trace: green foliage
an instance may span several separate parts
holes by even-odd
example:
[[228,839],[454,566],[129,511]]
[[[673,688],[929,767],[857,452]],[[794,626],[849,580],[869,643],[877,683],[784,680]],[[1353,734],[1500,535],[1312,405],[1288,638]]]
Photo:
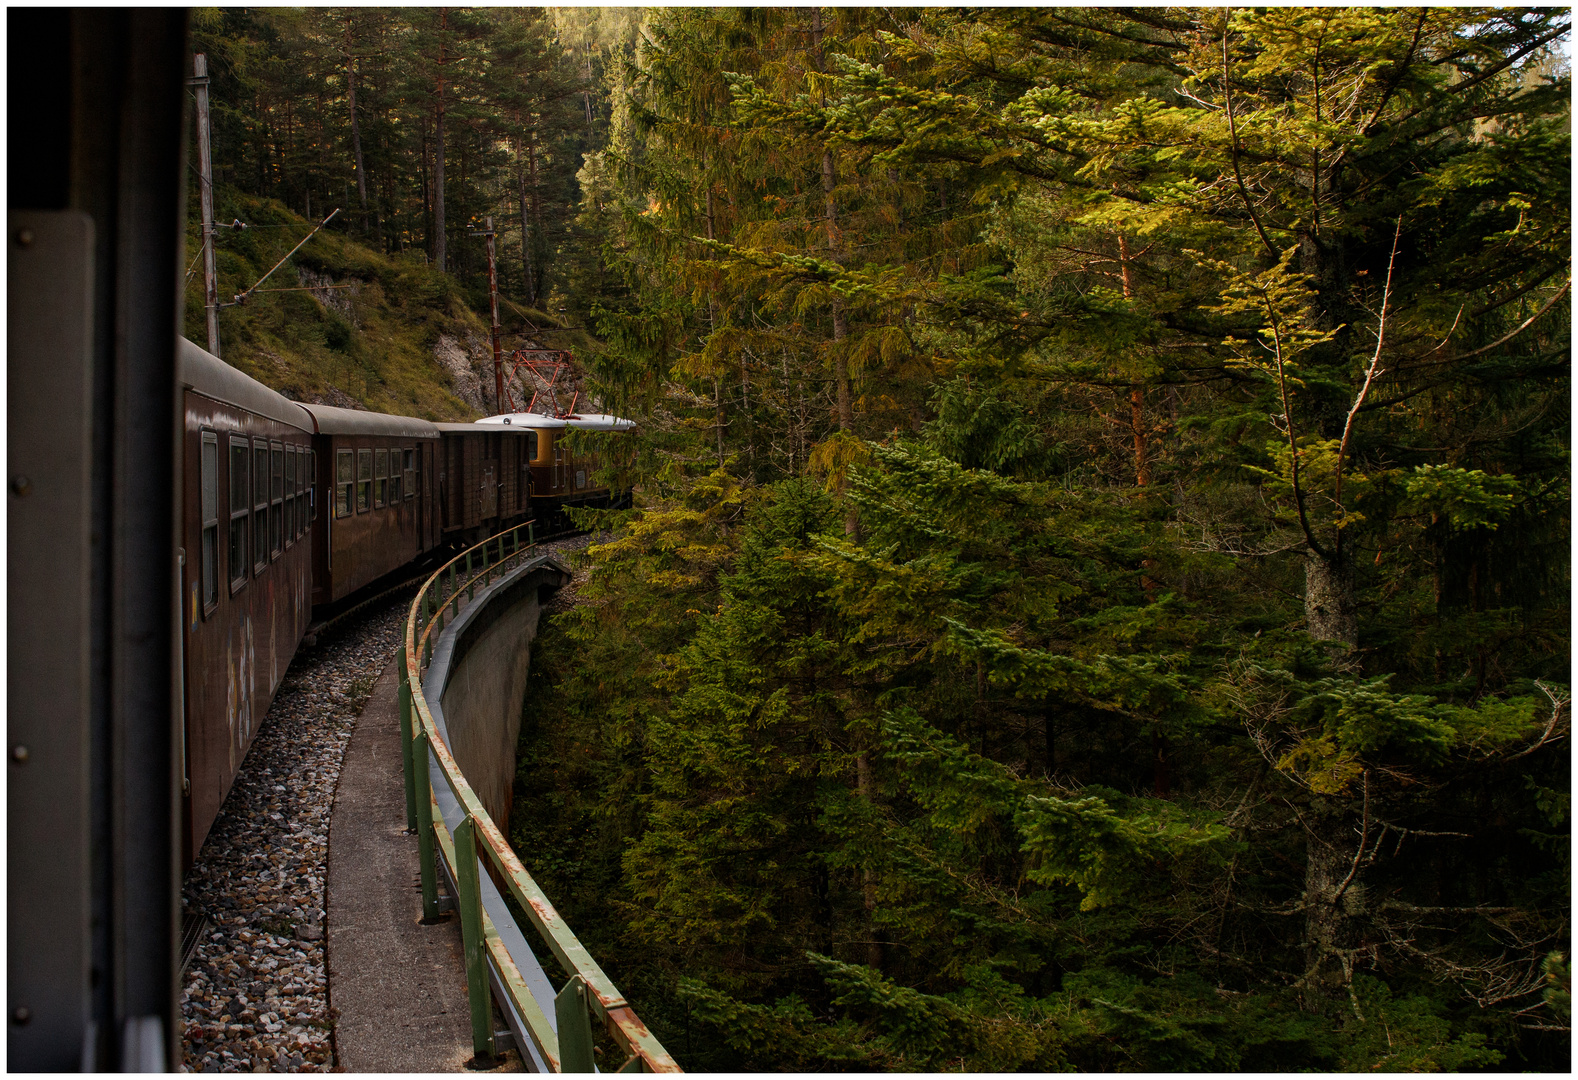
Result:
[[1160,799],[1147,806],[1143,800],[1125,800],[1119,793],[1106,789],[1077,799],[1031,798],[1023,807],[1019,824],[1025,836],[1025,852],[1040,857],[1040,863],[1028,872],[1031,879],[1045,883],[1065,881],[1079,886],[1084,896],[1081,908],[1089,910],[1124,900],[1142,886],[1158,882],[1168,864],[1191,857],[1195,849],[1223,845],[1229,831],[1214,822],[1191,822],[1179,809]]
[[[221,349],[224,360],[291,397],[345,404],[437,420],[467,420],[476,414],[455,392],[450,374],[434,360],[433,347],[441,333],[457,338],[484,333],[482,322],[460,301],[452,282],[418,264],[377,253],[342,235],[320,232],[262,285],[293,291],[253,293],[245,305],[225,307],[220,314]],[[248,221],[250,229],[220,233],[217,264],[221,300],[251,288],[315,226],[277,203],[222,187],[218,193],[219,215]],[[184,334],[194,342],[207,343],[201,274],[187,279]],[[195,223],[188,229],[188,251],[195,267],[201,251],[201,228]]]
[[1405,509],[1418,513],[1429,513],[1432,521],[1445,518],[1455,530],[1479,528],[1495,529],[1516,504],[1520,486],[1513,476],[1489,476],[1480,471],[1440,466],[1420,465],[1403,480],[1402,486],[1406,496]]
[[596,379],[644,421],[629,468],[646,502],[590,553],[587,598],[536,641],[541,713],[522,748],[521,796],[547,823],[517,826],[523,848],[575,853],[553,883],[644,996],[637,1009],[688,1065],[726,1069],[1271,1071],[1560,1067],[1567,1060],[1567,698],[1568,538],[1568,71],[1556,47],[1569,18],[1556,9],[1006,9],[694,9],[650,12],[616,84],[610,143],[583,171],[583,222],[604,238]]

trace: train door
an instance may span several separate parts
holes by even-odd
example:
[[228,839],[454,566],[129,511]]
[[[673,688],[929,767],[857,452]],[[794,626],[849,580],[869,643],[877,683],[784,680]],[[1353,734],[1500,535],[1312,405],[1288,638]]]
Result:
[[498,453],[500,436],[486,434],[483,438],[481,469],[479,507],[480,516],[484,521],[497,517],[498,511]]
[[415,488],[419,493],[420,504],[418,513],[424,549],[431,548],[437,545],[437,530],[434,519],[438,510],[431,486],[433,445],[430,443],[418,445],[416,460],[417,475]]

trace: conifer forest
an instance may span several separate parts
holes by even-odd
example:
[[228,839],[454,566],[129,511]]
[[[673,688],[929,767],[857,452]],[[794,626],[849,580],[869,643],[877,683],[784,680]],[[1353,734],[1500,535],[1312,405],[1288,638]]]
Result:
[[[635,508],[581,514],[598,537],[577,566],[576,601],[546,617],[534,645],[510,835],[528,870],[687,1071],[1567,1071],[1570,1061],[1570,15],[1568,8],[355,8],[196,11],[192,47],[208,56],[219,221],[333,221],[295,262],[384,303],[381,328],[292,292],[225,314],[237,356],[318,357],[322,379],[361,402],[398,377],[406,400],[372,406],[454,420],[477,416],[430,353],[439,324],[487,324],[486,222],[495,227],[506,341],[568,348],[599,407],[639,422],[635,438],[579,432]],[[232,274],[263,229],[222,238],[219,272]],[[188,335],[201,342],[201,287],[189,284]]]

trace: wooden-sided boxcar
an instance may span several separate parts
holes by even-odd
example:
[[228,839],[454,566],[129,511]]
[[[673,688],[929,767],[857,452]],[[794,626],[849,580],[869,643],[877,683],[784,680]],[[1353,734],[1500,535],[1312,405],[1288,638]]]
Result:
[[311,616],[312,570],[309,553],[315,502],[311,416],[301,407],[251,379],[183,338],[178,345],[184,419],[183,544],[181,682],[184,696],[182,864],[187,865],[204,840],[294,654]]
[[438,472],[439,498],[442,505],[443,538],[451,542],[475,542],[532,516],[532,495],[530,463],[539,433],[526,428],[503,425],[437,423],[442,442]]
[[485,418],[476,422],[478,426],[506,426],[513,430],[527,429],[535,433],[529,465],[534,512],[546,529],[558,519],[564,506],[610,505],[611,493],[593,480],[598,462],[593,455],[572,452],[566,437],[570,430],[627,431],[635,426],[631,421],[605,414],[583,414],[559,417],[530,413],[515,413]]
[[332,604],[360,588],[409,563],[439,543],[441,522],[434,494],[434,462],[439,432],[433,423],[413,418],[311,404],[303,406],[312,416],[318,460],[317,479],[325,501],[313,547],[313,604]]

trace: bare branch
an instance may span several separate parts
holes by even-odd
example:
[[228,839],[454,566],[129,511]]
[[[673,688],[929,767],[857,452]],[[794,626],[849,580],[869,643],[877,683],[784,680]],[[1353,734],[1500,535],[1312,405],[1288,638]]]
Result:
[[1336,904],[1342,897],[1357,874],[1368,837],[1370,819],[1369,812],[1370,791],[1369,780],[1370,772],[1367,768],[1363,773],[1363,800],[1361,836],[1350,870],[1332,898],[1331,903]]
[[1239,193],[1261,239],[1267,250],[1275,257],[1279,253],[1268,237],[1245,187],[1240,166],[1239,144],[1231,99],[1228,39],[1232,8],[1226,8],[1224,15],[1224,31],[1222,47],[1223,59],[1225,109],[1230,126],[1232,160]]
[[1539,739],[1527,748],[1505,759],[1507,761],[1517,760],[1532,753],[1548,743],[1565,735],[1567,726],[1561,722],[1568,714],[1570,696],[1567,692],[1553,689],[1542,681],[1536,679],[1535,684],[1548,698],[1552,705],[1552,714]]
[[1491,351],[1505,344],[1520,334],[1547,312],[1571,287],[1571,278],[1534,314],[1517,328],[1490,344],[1470,352],[1453,357],[1454,361],[1469,359]]
[[1520,909],[1509,907],[1477,906],[1422,906],[1410,904],[1401,901],[1387,900],[1380,905],[1381,909],[1405,911],[1414,914],[1468,914],[1483,915],[1516,913]]
[[[1334,498],[1339,514],[1344,514],[1341,499],[1342,491],[1343,469],[1355,417],[1363,404],[1374,381],[1383,372],[1378,367],[1384,346],[1390,294],[1397,250],[1400,238],[1401,218],[1399,214],[1394,232],[1394,240],[1389,258],[1388,267],[1377,331],[1377,345],[1365,375],[1364,382],[1347,416],[1340,442],[1336,460]],[[1340,547],[1341,533],[1339,529],[1337,542]]]

